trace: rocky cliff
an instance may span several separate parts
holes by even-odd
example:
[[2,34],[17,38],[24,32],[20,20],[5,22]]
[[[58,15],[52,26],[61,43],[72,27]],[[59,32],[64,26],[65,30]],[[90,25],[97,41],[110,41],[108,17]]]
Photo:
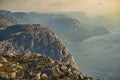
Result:
[[54,60],[49,57],[40,55],[41,54],[37,54],[27,53],[23,55],[19,55],[11,53],[0,53],[0,80],[94,80],[90,77],[86,77],[80,72],[76,69],[74,68],[70,65]]
[[0,52],[11,52],[21,54],[25,54],[27,52],[37,53],[41,53],[41,54],[49,56],[54,59],[57,60],[64,62],[68,64],[72,65],[72,66],[77,68],[77,65],[76,65],[74,60],[70,53],[67,49],[59,40],[55,35],[50,29],[46,28],[39,24],[28,24],[26,25],[17,25],[11,26],[5,29],[0,31]]

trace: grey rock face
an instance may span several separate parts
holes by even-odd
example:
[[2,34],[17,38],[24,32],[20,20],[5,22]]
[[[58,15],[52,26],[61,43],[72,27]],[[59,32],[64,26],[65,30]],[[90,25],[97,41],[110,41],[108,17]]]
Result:
[[45,55],[49,56],[54,59],[57,60],[64,62],[73,66],[73,67],[77,67],[73,58],[70,53],[66,48],[59,40],[51,30],[42,26],[39,24],[29,24],[25,25],[17,25],[9,27],[4,30],[1,30],[0,33],[0,46],[1,52],[9,52],[7,51],[20,54],[23,54],[27,52],[39,53]]

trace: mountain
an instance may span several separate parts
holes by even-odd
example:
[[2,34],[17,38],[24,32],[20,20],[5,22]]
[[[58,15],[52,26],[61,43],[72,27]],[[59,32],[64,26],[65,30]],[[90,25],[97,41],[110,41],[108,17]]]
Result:
[[15,21],[16,20],[11,17],[7,15],[1,14],[0,15],[0,29],[6,28],[7,26],[11,26],[17,24],[17,22]]
[[[70,50],[75,57],[75,59],[78,65],[80,70],[88,75],[98,78],[102,80],[119,80],[119,52],[119,34],[114,34],[113,36],[114,28],[118,32],[120,31],[119,26],[119,25],[114,23],[113,20],[110,19],[105,16],[101,17],[101,16],[90,18],[86,15],[87,14],[77,12],[71,13],[73,12],[67,13],[39,13],[33,12],[27,13],[23,12],[19,12],[1,11],[0,9],[0,13],[3,14],[11,16],[20,24],[25,24],[27,23],[28,25],[19,25],[11,26],[4,30],[0,30],[0,47],[1,51],[5,52],[6,51],[15,53],[24,54],[28,52],[35,53],[41,53],[41,54],[49,56],[54,59],[65,62],[65,63],[70,64],[74,66],[76,66],[76,65],[72,56],[68,56],[69,52],[66,48],[64,50],[64,46],[61,46],[61,42],[54,43],[55,38],[51,39],[47,38],[46,31],[44,36],[39,35],[44,33],[43,29],[43,33],[39,33],[39,31],[34,32],[34,28],[31,27],[31,30],[28,26],[32,26],[36,27],[37,26],[42,26],[40,25],[30,25],[29,24],[34,23],[38,24],[39,23],[43,24],[43,25],[52,29],[64,43],[69,43],[71,44],[67,45]],[[27,26],[27,27],[24,28],[19,26]],[[53,42],[49,44],[49,40]],[[53,54],[49,53],[54,53],[54,56]],[[66,55],[65,56],[65,57],[62,56]],[[38,28],[36,29],[39,30]],[[59,42],[58,38],[57,39]]]
[[[74,18],[68,17],[67,15],[63,14],[47,13],[40,13],[30,12],[29,14],[28,12],[29,19],[31,23],[34,23],[39,24],[39,23],[43,24],[43,25],[51,28],[60,38],[62,37],[67,40],[69,40],[69,42],[78,42],[88,38],[92,36],[88,29],[82,27],[81,23],[76,19]],[[75,37],[76,36],[78,37]]]
[[0,10],[0,14],[7,15],[13,17],[13,13],[10,11],[4,10]]
[[64,62],[73,66],[73,67],[77,67],[77,66],[73,58],[68,50],[60,41],[52,31],[48,28],[46,28],[39,24],[27,24],[25,25],[17,25],[11,26],[5,29],[6,30],[1,30],[0,33],[0,52],[7,52],[9,51],[14,53],[23,54],[27,52],[38,53],[49,56],[54,59],[57,60]]
[[45,56],[43,56],[39,54],[28,53],[21,55],[10,53],[0,53],[0,79],[3,80],[19,80],[17,79],[22,80],[93,80],[93,78],[84,76],[83,74],[76,69],[74,68],[70,65],[54,60],[49,57]]
[[[49,19],[49,21],[46,26],[50,26],[51,28],[51,30],[52,28],[54,32],[61,37],[65,37],[63,38],[66,39],[70,41],[71,42],[78,42],[88,38],[91,37],[89,30],[86,29],[82,27],[82,26],[78,20],[68,17],[64,15],[55,15]],[[49,13],[48,15],[50,16]]]
[[4,10],[0,10],[0,14],[7,15],[11,17],[16,20],[18,24],[26,24],[30,23],[30,21],[27,13],[23,12],[13,12]]
[[[66,44],[67,42],[70,43],[79,42],[89,38],[93,36],[99,36],[103,35],[108,34],[110,33],[108,29],[105,26],[107,25],[103,25],[100,20],[100,22],[99,23],[99,19],[95,19],[95,20],[88,17],[85,13],[81,12],[55,12],[57,13],[53,12],[45,13],[29,12],[30,13],[22,12],[13,12],[2,10],[0,10],[1,15],[2,14],[6,14],[13,17],[17,22],[19,24],[41,24],[52,29],[58,36],[61,40],[63,37],[63,40]],[[96,27],[99,27],[99,31],[98,32],[98,28],[96,32]],[[108,20],[107,23],[109,22]]]
[[21,12],[15,12],[12,14],[14,18],[18,23],[19,24],[26,24],[31,23],[29,19],[29,15],[28,17],[27,13]]

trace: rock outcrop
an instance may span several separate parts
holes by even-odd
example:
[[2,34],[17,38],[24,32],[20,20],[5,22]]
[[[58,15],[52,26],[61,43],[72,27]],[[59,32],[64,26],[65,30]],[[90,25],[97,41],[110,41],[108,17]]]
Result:
[[49,57],[40,55],[41,54],[36,54],[28,53],[21,55],[19,55],[11,53],[0,53],[0,80],[93,80],[93,78],[84,76],[83,74],[76,69],[71,66],[72,65],[67,64],[54,60]]
[[50,29],[46,28],[39,24],[29,24],[25,25],[17,25],[11,26],[5,29],[6,30],[1,30],[0,33],[0,51],[3,52],[11,52],[21,54],[25,54],[27,52],[37,53],[41,53],[41,54],[49,56],[54,59],[57,60],[64,62],[68,64],[72,65],[72,66],[77,68],[77,65],[76,65],[74,60],[70,53],[67,49],[59,40],[55,35]]

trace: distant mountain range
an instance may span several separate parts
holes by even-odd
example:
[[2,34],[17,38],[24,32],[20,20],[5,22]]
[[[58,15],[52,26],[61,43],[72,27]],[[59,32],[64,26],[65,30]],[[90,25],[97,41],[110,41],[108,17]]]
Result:
[[1,29],[6,27],[9,26],[17,24],[16,20],[9,16],[2,14],[0,14],[0,27]]
[[[106,34],[110,33],[109,32],[107,29],[101,26],[99,26],[99,32],[97,28],[97,26],[95,29],[92,27],[96,27],[95,26],[91,27],[92,26],[88,24],[89,20],[88,22],[89,18],[84,14],[81,14],[81,20],[77,20],[75,16],[75,18],[73,18],[72,14],[76,14],[74,13],[63,13],[65,14],[61,13],[40,13],[32,12],[28,13],[22,12],[13,12],[2,10],[0,10],[1,15],[2,14],[5,14],[9,16],[11,16],[16,20],[18,24],[32,24],[30,23],[37,24],[41,24],[47,27],[50,27],[61,39],[64,38],[63,41],[66,42],[79,42],[83,40],[87,39],[93,36],[98,36]],[[86,23],[84,22],[82,21],[86,21]],[[89,28],[87,27],[90,26]],[[86,25],[87,24],[89,25]],[[68,41],[65,41],[66,40]]]

